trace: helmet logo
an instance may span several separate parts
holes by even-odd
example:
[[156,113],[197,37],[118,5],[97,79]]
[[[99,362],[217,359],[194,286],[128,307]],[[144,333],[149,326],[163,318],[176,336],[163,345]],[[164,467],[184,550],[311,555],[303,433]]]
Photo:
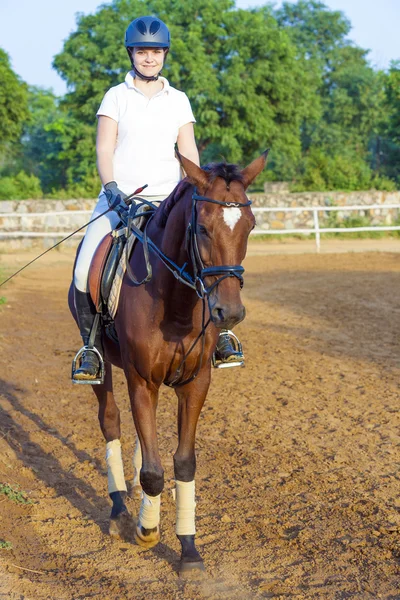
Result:
[[161,25],[160,26],[160,22],[156,21],[153,21],[150,26],[150,33],[151,35],[155,35],[159,30]]
[[139,20],[136,25],[139,32],[143,35],[145,35],[147,32],[146,24],[141,20]]

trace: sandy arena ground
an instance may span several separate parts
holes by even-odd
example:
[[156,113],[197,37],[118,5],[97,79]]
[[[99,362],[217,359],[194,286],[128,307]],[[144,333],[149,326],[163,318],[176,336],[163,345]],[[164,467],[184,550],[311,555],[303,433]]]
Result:
[[[228,599],[249,600],[261,598],[329,600],[356,599],[400,600],[400,440],[399,429],[400,327],[400,256],[394,252],[264,255],[257,244],[249,246],[243,295],[249,316],[237,329],[246,353],[246,368],[214,371],[211,388],[198,427],[197,515],[198,545],[208,571],[203,581],[185,581],[178,578],[179,544],[174,533],[174,519],[172,454],[177,444],[175,392],[163,388],[159,408],[159,441],[167,480],[162,502],[162,543],[148,552],[132,544],[113,540],[107,534],[110,503],[106,493],[105,446],[98,424],[95,396],[87,386],[72,386],[69,381],[71,360],[79,346],[79,334],[68,312],[66,298],[73,258],[72,250],[51,253],[1,289],[8,302],[0,307],[0,484],[19,485],[32,503],[19,505],[0,493],[0,543],[11,542],[11,549],[0,549],[0,600]],[[123,375],[115,374],[116,397],[121,411],[126,477],[131,482],[134,430]],[[11,273],[36,254],[32,251],[0,255],[0,267]],[[139,502],[129,498],[129,509],[136,514]]]

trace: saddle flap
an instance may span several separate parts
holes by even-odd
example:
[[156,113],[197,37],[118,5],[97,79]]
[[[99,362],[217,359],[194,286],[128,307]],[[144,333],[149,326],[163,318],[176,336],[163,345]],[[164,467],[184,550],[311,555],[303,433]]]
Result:
[[101,280],[104,269],[113,241],[112,233],[108,233],[101,241],[98,246],[92,259],[89,270],[88,282],[89,284],[89,291],[97,311],[101,312],[102,308],[101,287]]

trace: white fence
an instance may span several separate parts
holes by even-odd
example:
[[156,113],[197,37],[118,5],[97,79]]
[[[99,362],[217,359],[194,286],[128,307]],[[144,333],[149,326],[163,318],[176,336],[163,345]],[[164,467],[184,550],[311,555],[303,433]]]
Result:
[[272,208],[266,207],[256,207],[252,209],[253,213],[270,212],[293,212],[298,214],[302,212],[309,212],[313,214],[314,228],[284,229],[253,229],[252,235],[263,234],[302,234],[307,235],[314,234],[316,242],[316,249],[319,253],[321,245],[321,233],[345,233],[367,231],[400,231],[400,226],[382,226],[338,227],[320,227],[319,218],[319,213],[335,211],[363,211],[389,209],[400,209],[400,204],[372,204],[372,205],[326,206],[304,207],[276,207]]
[[[317,253],[320,251],[321,243],[321,234],[326,233],[345,233],[365,231],[400,231],[400,226],[332,227],[320,227],[320,221],[319,213],[325,213],[333,211],[363,211],[393,209],[400,210],[400,204],[365,204],[362,205],[326,206],[298,207],[253,207],[253,213],[271,212],[275,213],[282,212],[290,213],[291,212],[299,214],[306,212],[312,213],[313,216],[314,228],[278,229],[254,229],[251,235],[266,235],[288,235],[292,234],[315,235]],[[74,215],[90,218],[92,211],[80,210],[73,211],[60,211],[36,213],[0,213],[0,218],[18,218],[25,222],[24,230],[0,232],[0,240],[22,238],[61,238],[71,232],[63,231],[28,231],[25,219],[37,218],[41,218],[45,219],[49,217]],[[79,238],[84,235],[83,231],[76,234]]]

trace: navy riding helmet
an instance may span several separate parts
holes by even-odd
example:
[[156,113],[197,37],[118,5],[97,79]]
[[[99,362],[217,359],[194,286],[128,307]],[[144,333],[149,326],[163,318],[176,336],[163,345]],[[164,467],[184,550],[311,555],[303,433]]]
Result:
[[170,47],[170,33],[168,28],[165,23],[156,17],[147,16],[137,18],[131,22],[126,31],[125,36],[125,46],[129,55],[133,69],[138,77],[147,81],[154,81],[158,79],[158,75],[149,77],[137,71],[133,61],[132,53],[133,47],[143,47],[164,48],[168,51]]

